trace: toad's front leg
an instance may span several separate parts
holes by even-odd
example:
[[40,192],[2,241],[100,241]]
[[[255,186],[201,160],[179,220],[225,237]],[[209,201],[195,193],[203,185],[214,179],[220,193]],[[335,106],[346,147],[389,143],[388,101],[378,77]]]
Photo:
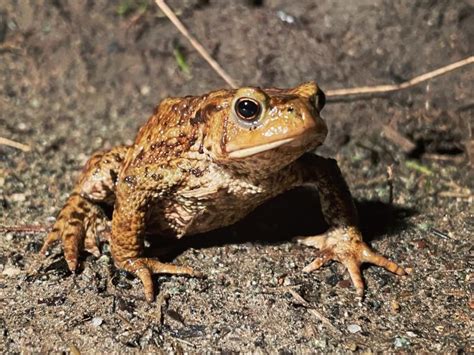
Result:
[[403,268],[373,250],[362,240],[362,236],[358,227],[357,214],[350,192],[344,180],[335,160],[323,158],[312,154],[306,154],[296,162],[298,172],[302,178],[303,184],[315,186],[318,190],[324,217],[331,227],[325,234],[317,236],[296,238],[298,243],[318,248],[322,254],[302,270],[308,272],[318,269],[330,260],[335,260],[340,262],[347,268],[358,295],[362,297],[364,290],[364,284],[360,269],[361,263],[371,263],[384,268],[398,275],[406,275]]
[[155,259],[144,257],[144,235],[148,203],[145,192],[141,191],[131,191],[127,189],[125,192],[119,189],[112,220],[111,251],[115,264],[118,268],[123,269],[139,277],[143,284],[146,300],[151,303],[154,299],[154,290],[152,278],[153,274],[161,273],[168,274],[183,274],[193,276],[201,275],[191,268],[183,266],[178,266],[170,264],[162,263]]

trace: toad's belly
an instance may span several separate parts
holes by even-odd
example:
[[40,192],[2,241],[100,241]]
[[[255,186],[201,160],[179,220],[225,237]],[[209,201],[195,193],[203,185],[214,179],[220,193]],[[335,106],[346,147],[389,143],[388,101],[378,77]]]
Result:
[[194,196],[191,194],[182,194],[179,196],[168,200],[153,208],[149,216],[148,229],[151,234],[173,236],[179,238],[185,235],[189,235],[207,232],[216,229],[230,225],[240,220],[256,208],[267,200],[287,190],[282,186],[281,188],[264,189],[247,193],[235,194],[226,190],[221,190],[202,196]]

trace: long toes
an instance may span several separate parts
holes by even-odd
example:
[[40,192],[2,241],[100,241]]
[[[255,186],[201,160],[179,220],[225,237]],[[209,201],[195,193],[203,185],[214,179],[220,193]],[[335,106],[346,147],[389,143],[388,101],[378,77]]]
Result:
[[302,236],[293,238],[293,240],[297,242],[298,244],[313,247],[319,249],[323,249],[325,242],[326,239],[324,235],[320,235],[322,236],[312,236],[310,237],[306,236],[306,237]]
[[43,243],[42,248],[41,248],[39,253],[44,255],[54,243],[61,239],[61,235],[58,232],[58,230],[53,229],[47,236]]
[[170,274],[181,274],[193,276],[198,276],[199,273],[194,271],[192,268],[184,266],[179,266],[171,264],[166,263],[162,263],[157,260],[153,259],[146,259],[147,266],[151,269],[153,273]]
[[152,272],[146,267],[142,267],[135,272],[136,274],[140,279],[144,287],[144,292],[146,301],[150,303],[151,302],[153,302],[154,298],[154,287],[152,277]]
[[88,252],[94,255],[95,257],[99,257],[101,253],[98,247],[97,239],[95,235],[95,230],[94,233],[87,233],[84,243],[84,249]]
[[152,302],[154,299],[154,288],[152,278],[152,271],[147,264],[147,259],[143,258],[137,259],[129,259],[123,262],[118,263],[117,266],[137,276],[141,281],[144,287],[145,298],[148,302]]
[[323,266],[326,263],[332,259],[332,255],[329,253],[324,253],[324,254],[320,256],[315,259],[309,264],[303,268],[302,272],[311,272],[317,270]]
[[140,258],[134,259],[133,258],[117,263],[117,267],[121,268],[139,277],[142,282],[144,287],[145,297],[148,302],[152,302],[154,299],[154,289],[152,279],[152,274],[181,274],[193,276],[200,276],[200,273],[194,271],[192,268],[184,266],[177,266],[172,264],[162,263],[157,260],[149,258]]
[[373,251],[368,249],[363,252],[363,261],[369,263],[382,267],[391,272],[401,276],[406,274],[405,270],[394,262],[383,256]]
[[349,273],[357,294],[360,297],[362,297],[364,293],[364,283],[360,269],[360,263],[353,259],[349,259],[345,261],[344,262],[344,266],[345,265]]
[[71,226],[64,231],[62,236],[63,244],[64,256],[70,270],[73,272],[77,269],[78,263],[78,259],[80,252],[83,248],[83,237],[84,231],[82,225],[75,226]]

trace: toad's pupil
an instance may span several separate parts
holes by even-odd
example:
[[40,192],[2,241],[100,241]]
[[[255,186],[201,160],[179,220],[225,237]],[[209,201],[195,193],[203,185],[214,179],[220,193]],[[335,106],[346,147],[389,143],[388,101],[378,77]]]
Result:
[[241,118],[246,119],[246,120],[253,119],[257,117],[260,111],[260,105],[256,102],[252,100],[248,99],[242,99],[238,101],[236,106],[237,112]]

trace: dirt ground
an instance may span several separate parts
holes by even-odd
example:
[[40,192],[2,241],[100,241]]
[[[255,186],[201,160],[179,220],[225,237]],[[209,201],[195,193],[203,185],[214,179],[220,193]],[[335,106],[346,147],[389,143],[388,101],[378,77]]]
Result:
[[[356,199],[365,236],[374,248],[412,270],[411,275],[399,278],[371,265],[363,270],[368,289],[365,299],[358,302],[344,267],[335,263],[309,275],[301,271],[317,252],[291,243],[292,236],[316,234],[324,230],[316,195],[300,189],[268,202],[239,224],[207,234],[165,244],[168,251],[161,259],[194,267],[207,275],[207,279],[156,276],[157,302],[146,304],[139,281],[113,268],[107,243],[101,246],[103,254],[99,259],[85,255],[81,272],[71,276],[58,247],[46,260],[36,254],[46,233],[0,231],[0,351],[5,352],[117,352],[162,351],[361,352],[431,352],[468,353],[474,351],[471,339],[473,302],[472,237],[474,231],[471,127],[473,110],[474,71],[472,65],[406,91],[377,96],[329,100],[324,113],[331,133],[320,154],[336,157]],[[0,144],[0,222],[1,226],[50,225],[70,192],[81,166],[94,151],[130,142],[162,97],[199,94],[225,85],[151,2],[127,0],[109,1],[28,1],[4,0],[0,2],[0,135],[32,146],[29,153]],[[395,83],[474,54],[474,6],[472,1],[401,0],[239,1],[168,1],[186,25],[240,85],[289,87],[314,78],[325,89]],[[393,167],[393,204],[386,172]],[[300,303],[289,290],[302,296],[308,304]],[[394,131],[407,140],[389,139]]]

